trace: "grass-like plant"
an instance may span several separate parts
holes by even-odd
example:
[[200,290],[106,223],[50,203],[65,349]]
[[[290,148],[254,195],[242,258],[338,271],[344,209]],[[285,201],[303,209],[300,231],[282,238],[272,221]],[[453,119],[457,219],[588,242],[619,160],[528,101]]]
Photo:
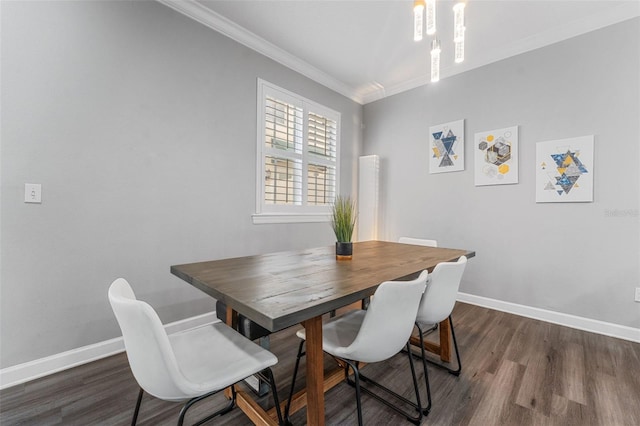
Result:
[[352,236],[354,230],[356,218],[356,209],[354,200],[350,197],[337,196],[332,207],[332,213],[331,224],[338,242],[351,242]]

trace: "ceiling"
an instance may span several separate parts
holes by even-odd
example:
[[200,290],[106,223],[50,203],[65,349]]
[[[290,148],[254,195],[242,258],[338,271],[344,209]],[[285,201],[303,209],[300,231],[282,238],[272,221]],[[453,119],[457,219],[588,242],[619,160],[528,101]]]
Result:
[[[412,1],[402,0],[157,0],[188,16],[362,104],[429,83],[429,35],[419,42],[413,42]],[[454,64],[452,34],[453,6],[457,1],[437,0],[437,36],[441,42],[441,80],[453,75],[640,15],[640,0],[467,0],[465,11],[465,62]]]

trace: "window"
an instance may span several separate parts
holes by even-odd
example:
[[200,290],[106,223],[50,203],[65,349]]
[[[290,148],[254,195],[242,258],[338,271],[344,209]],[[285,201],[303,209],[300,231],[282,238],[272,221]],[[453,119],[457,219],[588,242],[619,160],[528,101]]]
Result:
[[257,189],[257,213],[254,217],[254,223],[325,221],[338,187],[338,155],[340,127],[340,114],[330,109],[262,80],[258,80]]

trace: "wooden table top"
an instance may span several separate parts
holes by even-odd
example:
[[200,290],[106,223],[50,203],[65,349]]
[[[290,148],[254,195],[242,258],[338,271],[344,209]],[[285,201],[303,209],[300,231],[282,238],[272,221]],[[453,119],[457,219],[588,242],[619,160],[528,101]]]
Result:
[[425,269],[432,270],[439,262],[454,261],[461,256],[474,257],[475,252],[465,250],[428,247],[380,241],[354,242],[352,260],[336,260],[334,246],[218,260],[171,266],[171,273],[184,280],[271,331],[277,331],[358,301],[373,294],[381,282],[406,278]]

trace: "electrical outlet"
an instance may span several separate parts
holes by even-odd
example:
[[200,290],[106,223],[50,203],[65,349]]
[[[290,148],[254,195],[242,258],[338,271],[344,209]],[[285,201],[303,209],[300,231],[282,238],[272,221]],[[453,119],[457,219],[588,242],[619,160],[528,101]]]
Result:
[[636,287],[635,290],[635,302],[640,302],[640,287]]

